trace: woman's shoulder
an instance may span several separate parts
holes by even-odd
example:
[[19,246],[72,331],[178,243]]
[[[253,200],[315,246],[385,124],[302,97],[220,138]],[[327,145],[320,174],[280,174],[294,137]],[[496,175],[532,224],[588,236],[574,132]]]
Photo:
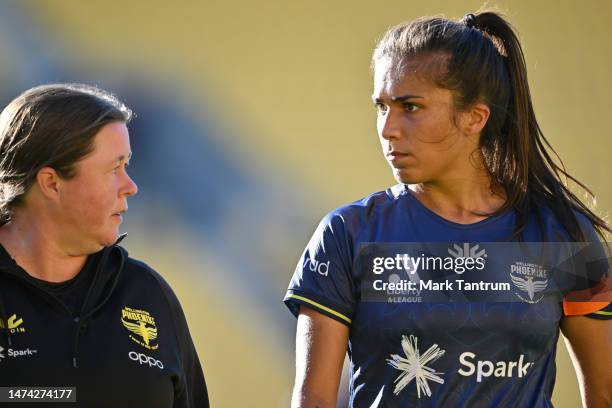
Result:
[[133,279],[137,280],[139,285],[143,285],[143,288],[151,289],[151,287],[155,287],[162,291],[166,297],[173,301],[177,298],[171,287],[164,277],[152,267],[143,261],[128,256],[125,262],[123,274],[128,273]]
[[[547,234],[550,241],[571,241],[570,235],[568,231],[568,225],[571,221],[565,218],[569,217],[560,215],[559,211],[555,211],[555,205],[554,201],[550,199],[546,200],[541,199],[536,202],[533,210],[534,220],[539,219],[540,224]],[[597,234],[594,226],[584,210],[578,208],[574,208],[571,213],[577,222],[579,227],[585,235],[585,238],[589,241],[597,239]]]
[[328,223],[341,222],[345,224],[350,223],[361,223],[365,222],[379,214],[381,210],[392,208],[406,195],[406,188],[404,184],[398,184],[384,190],[373,193],[352,202],[336,208],[326,214],[323,219],[323,223]]
[[333,215],[347,215],[364,213],[369,214],[382,207],[388,207],[393,205],[406,194],[406,188],[404,184],[398,184],[386,189],[370,194],[364,197],[339,207],[333,210],[328,214]]

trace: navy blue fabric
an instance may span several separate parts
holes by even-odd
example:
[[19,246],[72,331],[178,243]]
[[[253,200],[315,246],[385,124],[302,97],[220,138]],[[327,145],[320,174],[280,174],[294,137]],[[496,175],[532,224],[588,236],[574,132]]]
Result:
[[[555,379],[555,357],[560,320],[563,316],[562,302],[552,296],[534,304],[523,302],[386,303],[362,301],[359,277],[353,267],[356,253],[364,243],[381,242],[496,242],[507,240],[512,233],[515,223],[515,214],[511,211],[468,225],[454,223],[442,218],[422,205],[404,184],[382,191],[327,214],[315,232],[299,262],[284,300],[293,314],[297,316],[302,305],[312,308],[350,327],[348,350],[350,361],[350,407],[496,407],[500,406],[525,407],[549,407]],[[523,236],[524,241],[567,241],[567,234],[549,210],[541,206],[539,220],[532,215]],[[419,374],[430,372],[411,379],[399,387],[402,375]],[[415,368],[414,358],[421,359],[421,373]],[[586,230],[589,239],[596,239],[593,228]],[[413,359],[407,354],[418,353]]]

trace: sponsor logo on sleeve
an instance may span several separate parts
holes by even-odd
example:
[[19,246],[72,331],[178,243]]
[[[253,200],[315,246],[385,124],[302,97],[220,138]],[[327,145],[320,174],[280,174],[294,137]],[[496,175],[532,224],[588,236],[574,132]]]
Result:
[[328,276],[330,264],[330,261],[324,262],[315,259],[307,258],[304,263],[304,268],[317,273],[323,276]]
[[154,317],[148,311],[127,307],[123,307],[121,314],[121,321],[124,327],[130,332],[129,337],[131,339],[138,344],[150,350],[157,350],[160,344],[157,344],[158,330],[156,326]]

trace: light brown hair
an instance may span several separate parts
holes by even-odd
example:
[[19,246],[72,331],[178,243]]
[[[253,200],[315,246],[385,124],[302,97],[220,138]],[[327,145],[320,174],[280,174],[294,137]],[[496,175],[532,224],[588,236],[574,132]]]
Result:
[[74,164],[93,151],[94,137],[103,126],[112,122],[129,122],[132,116],[131,110],[113,95],[96,87],[80,84],[49,84],[29,89],[17,97],[7,105],[0,115],[0,226],[10,220],[12,211],[20,204],[24,196],[35,181],[38,171],[42,168],[48,166],[56,170],[61,177],[68,179],[74,176]]

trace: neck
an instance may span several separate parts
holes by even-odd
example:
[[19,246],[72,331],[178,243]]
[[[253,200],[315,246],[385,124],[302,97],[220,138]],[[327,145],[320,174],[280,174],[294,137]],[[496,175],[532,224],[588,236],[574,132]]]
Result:
[[424,182],[409,186],[413,193],[420,202],[428,208],[442,217],[457,223],[470,224],[484,219],[497,210],[505,203],[506,197],[502,187],[491,183],[489,176],[483,172],[475,172],[470,175],[461,176],[461,174],[450,176],[443,180]]
[[46,222],[33,218],[16,216],[13,220],[0,228],[0,242],[15,261],[22,268],[32,277],[49,282],[62,282],[72,279],[80,272],[86,261],[88,255],[77,255],[71,254],[60,245],[61,240],[53,234],[51,229],[45,228]]

